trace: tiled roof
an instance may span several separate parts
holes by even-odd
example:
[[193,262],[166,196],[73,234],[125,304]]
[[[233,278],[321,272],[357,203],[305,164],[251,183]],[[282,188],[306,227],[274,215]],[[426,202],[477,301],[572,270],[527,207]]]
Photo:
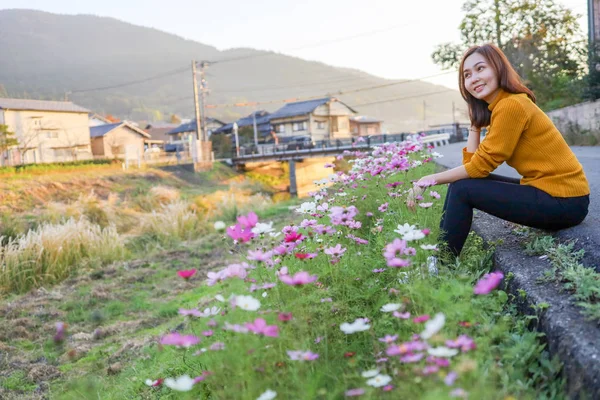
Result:
[[[264,110],[260,110],[253,113],[236,121],[239,128],[247,126],[252,126],[254,122],[252,121],[254,120],[253,115],[256,114],[256,119],[257,129],[262,132],[270,132],[270,120],[271,114]],[[229,123],[213,131],[214,134],[218,134],[224,132],[230,132],[233,128],[233,123]]]
[[101,125],[97,126],[90,127],[90,137],[101,137],[105,135],[114,129],[124,125],[126,127],[143,136],[147,138],[151,138],[150,134],[126,122],[117,122],[119,123]]
[[313,112],[317,107],[326,103],[332,99],[330,98],[323,98],[321,99],[311,100],[299,102],[291,103],[287,104],[273,113],[270,119],[284,118],[299,115],[309,114]]
[[[184,123],[168,131],[167,134],[169,135],[187,132],[195,132],[196,130],[196,120],[194,119],[187,123]],[[224,125],[225,124],[221,121],[213,118],[207,118],[208,122],[214,122],[219,123]]]
[[88,113],[91,111],[71,102],[61,101],[50,101],[36,100],[22,99],[0,98],[0,109],[24,110],[47,111],[67,112]]
[[117,123],[101,125],[90,127],[90,136],[93,137],[99,137],[103,136],[114,129],[124,124],[122,123],[124,122],[119,122]]

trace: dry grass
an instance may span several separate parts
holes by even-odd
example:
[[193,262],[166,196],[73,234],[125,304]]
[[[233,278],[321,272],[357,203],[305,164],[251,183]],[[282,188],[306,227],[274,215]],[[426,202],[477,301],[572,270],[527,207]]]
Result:
[[94,263],[105,264],[123,258],[125,249],[123,243],[114,226],[103,228],[85,219],[71,219],[63,224],[43,224],[37,229],[31,230],[25,234],[9,240],[7,244],[0,248],[0,291],[5,292],[11,291],[22,292],[34,287],[59,282],[71,274],[75,269],[90,266]]

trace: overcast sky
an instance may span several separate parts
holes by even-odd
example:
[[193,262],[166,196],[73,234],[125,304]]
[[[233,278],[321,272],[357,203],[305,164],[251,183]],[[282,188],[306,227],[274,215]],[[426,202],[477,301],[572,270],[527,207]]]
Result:
[[[431,60],[431,54],[437,44],[450,41],[459,42],[458,26],[463,16],[461,9],[464,0],[253,0],[114,0],[92,1],[70,0],[0,0],[0,9],[15,8],[35,9],[64,14],[92,14],[112,17],[135,24],[155,28],[222,49],[245,47],[275,51],[337,66],[355,68],[377,76],[393,79],[413,79],[437,74],[442,72]],[[556,0],[584,16],[579,20],[583,31],[587,35],[587,0]],[[457,76],[452,74],[425,80],[455,88]]]

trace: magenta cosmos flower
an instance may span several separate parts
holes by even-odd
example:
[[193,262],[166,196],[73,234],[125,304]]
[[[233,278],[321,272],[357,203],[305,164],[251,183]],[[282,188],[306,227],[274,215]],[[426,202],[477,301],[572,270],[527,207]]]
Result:
[[262,335],[270,337],[278,337],[278,325],[267,325],[266,321],[261,318],[257,318],[254,322],[250,323],[246,323],[245,325],[248,329],[256,334]]
[[192,335],[182,335],[176,332],[165,335],[161,338],[160,343],[164,345],[173,345],[177,347],[189,347],[196,344],[200,342],[199,338]]
[[319,358],[319,354],[315,353],[313,353],[310,351],[294,351],[288,350],[287,353],[291,360],[300,361],[311,361],[315,360]]
[[246,216],[239,216],[237,219],[240,225],[246,229],[250,229],[256,226],[258,219],[257,215],[253,212],[249,212]]
[[187,280],[193,276],[197,271],[196,269],[192,269],[188,270],[181,270],[176,273],[182,278],[186,280]]
[[474,294],[482,295],[490,293],[494,289],[498,287],[502,280],[504,276],[502,272],[498,271],[484,275],[484,277],[478,281],[474,288]]
[[278,278],[283,282],[288,285],[302,285],[311,283],[317,280],[317,275],[309,275],[309,273],[305,271],[300,271],[293,275],[293,277],[288,275],[283,275]]

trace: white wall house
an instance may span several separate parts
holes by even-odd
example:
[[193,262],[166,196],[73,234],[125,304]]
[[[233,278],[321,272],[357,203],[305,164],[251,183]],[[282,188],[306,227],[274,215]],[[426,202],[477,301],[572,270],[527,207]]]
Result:
[[350,119],[356,112],[356,111],[335,98],[323,98],[321,99],[298,102],[287,104],[269,116],[271,125],[280,139],[288,137],[303,136],[309,136],[314,141],[329,140],[333,140],[341,138],[348,138],[352,136],[350,129]]
[[15,133],[15,137],[19,143],[16,147],[7,151],[2,154],[2,165],[14,165],[24,163],[47,163],[92,159],[88,110],[70,102],[0,98],[0,124],[8,125],[8,130]]

